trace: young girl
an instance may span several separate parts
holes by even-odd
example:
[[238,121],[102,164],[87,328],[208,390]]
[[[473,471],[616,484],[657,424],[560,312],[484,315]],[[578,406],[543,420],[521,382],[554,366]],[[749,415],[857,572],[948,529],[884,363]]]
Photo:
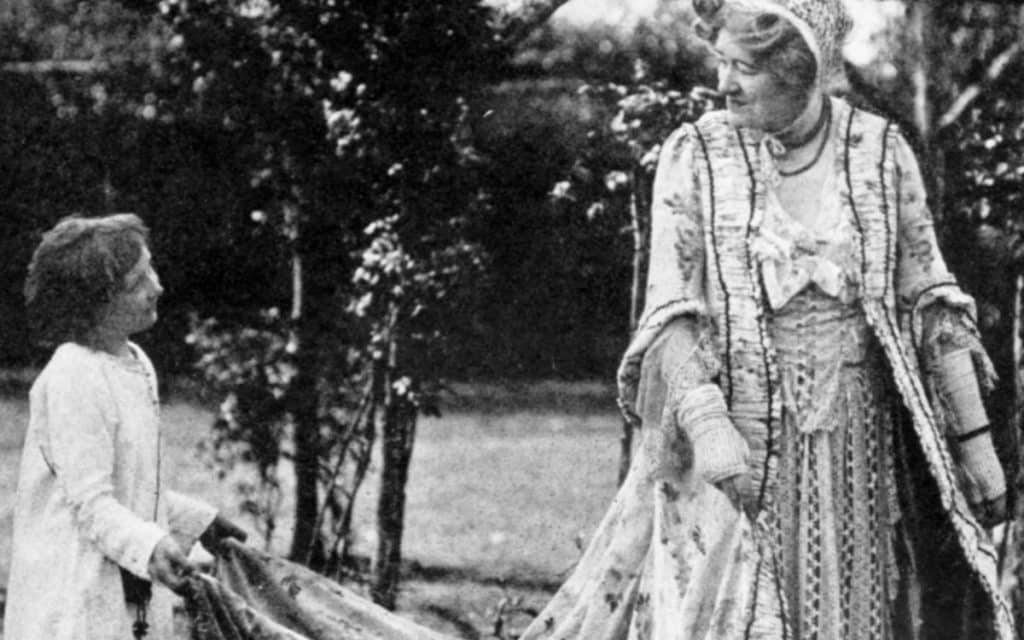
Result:
[[166,489],[162,484],[157,381],[149,358],[128,338],[153,326],[157,318],[157,302],[163,291],[147,246],[148,231],[136,215],[121,214],[100,218],[66,218],[45,234],[30,263],[25,290],[30,321],[42,340],[59,345],[30,390],[30,421],[22,454],[15,507],[12,559],[4,632],[5,640],[122,640],[129,637],[171,638],[172,590],[183,588],[185,576],[194,570],[185,555],[197,538],[210,547],[226,536],[244,539],[245,534],[206,504]]

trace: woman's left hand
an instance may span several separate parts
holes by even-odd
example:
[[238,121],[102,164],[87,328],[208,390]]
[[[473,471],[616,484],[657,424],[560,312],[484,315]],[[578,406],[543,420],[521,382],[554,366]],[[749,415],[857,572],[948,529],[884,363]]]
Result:
[[1007,495],[1005,492],[1000,495],[992,499],[985,500],[971,505],[971,509],[979,523],[988,530],[1007,521],[1008,517],[1007,510]]
[[211,524],[207,528],[199,538],[200,543],[210,552],[215,553],[219,550],[223,542],[228,538],[233,538],[241,542],[245,542],[247,538],[247,533],[237,525],[230,520],[218,513]]

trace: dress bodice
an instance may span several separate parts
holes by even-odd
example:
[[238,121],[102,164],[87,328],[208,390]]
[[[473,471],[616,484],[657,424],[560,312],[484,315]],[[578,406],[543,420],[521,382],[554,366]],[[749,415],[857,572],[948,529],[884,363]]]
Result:
[[843,385],[850,382],[843,374],[844,367],[853,375],[867,367],[871,332],[858,302],[859,294],[855,231],[852,224],[841,216],[835,192],[826,185],[822,192],[822,216],[836,222],[820,232],[813,231],[790,216],[770,192],[763,222],[758,230],[756,240],[763,281],[771,309],[768,326],[775,349],[780,373],[784,407],[799,431],[831,430],[835,423],[836,403],[841,401]]

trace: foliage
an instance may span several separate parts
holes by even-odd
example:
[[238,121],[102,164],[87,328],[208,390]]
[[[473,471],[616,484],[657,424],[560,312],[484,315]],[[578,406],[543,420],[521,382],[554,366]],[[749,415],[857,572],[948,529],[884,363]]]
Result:
[[140,117],[156,80],[132,68],[87,77],[56,74],[41,77],[10,73],[0,74],[0,105],[7,116],[0,121],[0,167],[4,167],[0,195],[4,285],[0,300],[0,314],[5,328],[2,352],[7,366],[41,362],[49,355],[33,348],[25,322],[21,291],[26,264],[41,232],[63,217],[75,213],[95,214],[112,211],[133,211],[141,215],[151,229],[156,264],[167,291],[161,302],[161,323],[140,338],[165,376],[185,370],[192,356],[180,340],[187,331],[189,310],[214,307],[223,316],[240,307],[273,305],[275,284],[267,278],[278,250],[273,243],[237,224],[249,212],[244,209],[250,187],[237,160],[234,137],[187,121]]
[[202,322],[193,318],[193,328],[185,340],[202,354],[197,364],[211,392],[222,397],[209,442],[202,442],[201,451],[222,480],[240,462],[252,463],[257,473],[257,482],[241,482],[238,488],[243,497],[242,510],[252,515],[268,546],[274,533],[281,495],[277,469],[286,430],[290,428],[284,397],[296,373],[286,329],[277,309],[269,309],[259,316],[261,326],[244,326],[229,330],[210,318]]
[[[173,64],[180,113],[249,134],[245,152],[253,187],[263,200],[252,220],[277,234],[289,249],[290,260],[280,268],[292,276],[292,312],[276,331],[259,331],[250,319],[234,334],[195,333],[208,379],[228,370],[220,383],[231,413],[222,434],[246,442],[263,433],[282,450],[292,447],[297,476],[296,527],[292,557],[336,570],[344,561],[352,506],[366,470],[377,423],[383,431],[385,490],[381,497],[382,545],[399,550],[405,477],[416,412],[431,409],[428,391],[443,372],[444,317],[454,315],[461,287],[472,283],[481,263],[477,247],[462,239],[466,219],[487,207],[475,177],[476,156],[465,134],[469,112],[466,99],[502,53],[488,22],[489,13],[475,2],[365,4],[357,2],[229,2],[209,0],[166,0],[159,6],[173,33]],[[277,390],[265,371],[283,357],[295,371]]]
[[580,77],[596,84],[607,82],[633,83],[635,62],[642,59],[650,69],[653,77],[665,79],[675,86],[690,86],[702,72],[702,45],[694,36],[691,26],[694,18],[689,2],[659,2],[650,15],[633,15],[628,3],[620,3],[619,7],[608,6],[609,14],[585,24],[578,24],[565,20],[553,19],[534,32],[517,50],[513,63],[516,73],[560,77]]
[[[603,130],[595,131],[591,138],[596,143],[582,152],[576,169],[568,179],[554,184],[552,195],[569,206],[582,202],[585,207],[585,217],[592,222],[609,216],[634,237],[633,292],[633,317],[639,312],[643,287],[642,280],[646,267],[647,238],[649,234],[650,206],[649,197],[661,145],[671,132],[683,123],[696,120],[710,105],[705,93],[699,87],[687,93],[677,90],[667,80],[651,77],[649,68],[641,59],[635,62],[633,82],[627,84],[609,83],[601,85],[586,85],[580,90],[602,101],[616,105],[614,115]],[[610,142],[618,152],[610,154],[603,150]]]
[[[1017,80],[1024,68],[1019,58],[1003,71],[1003,77],[987,87],[949,130],[939,140],[947,166],[942,238],[958,276],[977,299],[983,338],[1002,379],[989,404],[997,446],[1008,473],[1011,501],[1016,503],[1016,549],[1002,548],[1008,573],[1015,575],[1016,587],[1011,597],[1018,625],[1024,625],[1024,540],[1020,534],[1024,521],[1022,446],[1022,405],[1024,390],[1017,386],[1022,365],[1016,347],[1021,339],[1019,281],[1024,275],[1024,139],[1024,89]],[[964,7],[957,17],[953,41],[961,55],[949,56],[954,62],[951,76],[958,89],[978,81],[987,61],[1008,47],[1018,46],[1019,31],[1024,25],[1019,7]]]
[[139,11],[142,0],[96,0],[87,3],[74,0],[7,0],[0,8],[0,61],[64,61],[91,62],[95,70],[131,66],[148,66],[157,62],[163,43],[159,26],[153,22],[151,12]]
[[[424,368],[442,360],[444,356],[446,314],[462,306],[459,299],[483,273],[484,263],[479,246],[466,241],[452,241],[460,236],[459,218],[449,221],[449,232],[434,240],[433,247],[424,241],[420,257],[410,252],[396,228],[399,218],[392,216],[371,223],[364,232],[369,241],[352,276],[353,292],[348,311],[368,324],[369,334],[367,358],[379,362],[388,360],[398,332],[403,336],[403,347],[417,353],[414,357],[405,356],[394,391],[427,414],[438,415],[436,387],[439,380]],[[435,387],[426,392],[420,387],[425,383]]]

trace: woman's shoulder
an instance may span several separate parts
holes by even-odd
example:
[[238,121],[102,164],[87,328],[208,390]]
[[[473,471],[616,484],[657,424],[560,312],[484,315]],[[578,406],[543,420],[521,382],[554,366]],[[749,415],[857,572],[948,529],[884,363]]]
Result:
[[682,123],[669,134],[662,144],[662,158],[669,157],[676,159],[692,157],[695,147],[702,147],[707,145],[709,141],[715,139],[716,135],[723,126],[727,124],[727,112],[720,110],[705,112],[697,121]]
[[718,128],[729,126],[729,120],[728,111],[724,109],[716,109],[705,112],[695,123],[697,128],[701,130],[712,130]]
[[[730,119],[728,110],[717,109],[704,113],[692,126],[692,135],[698,137],[702,148],[714,149],[732,145],[736,140],[736,130]],[[755,134],[751,139],[756,139],[759,134]]]
[[850,101],[842,97],[832,96],[834,119],[841,130],[849,130],[849,135],[862,137],[866,134],[870,135],[883,136],[903,142],[903,135],[897,121],[890,116],[865,104]]

